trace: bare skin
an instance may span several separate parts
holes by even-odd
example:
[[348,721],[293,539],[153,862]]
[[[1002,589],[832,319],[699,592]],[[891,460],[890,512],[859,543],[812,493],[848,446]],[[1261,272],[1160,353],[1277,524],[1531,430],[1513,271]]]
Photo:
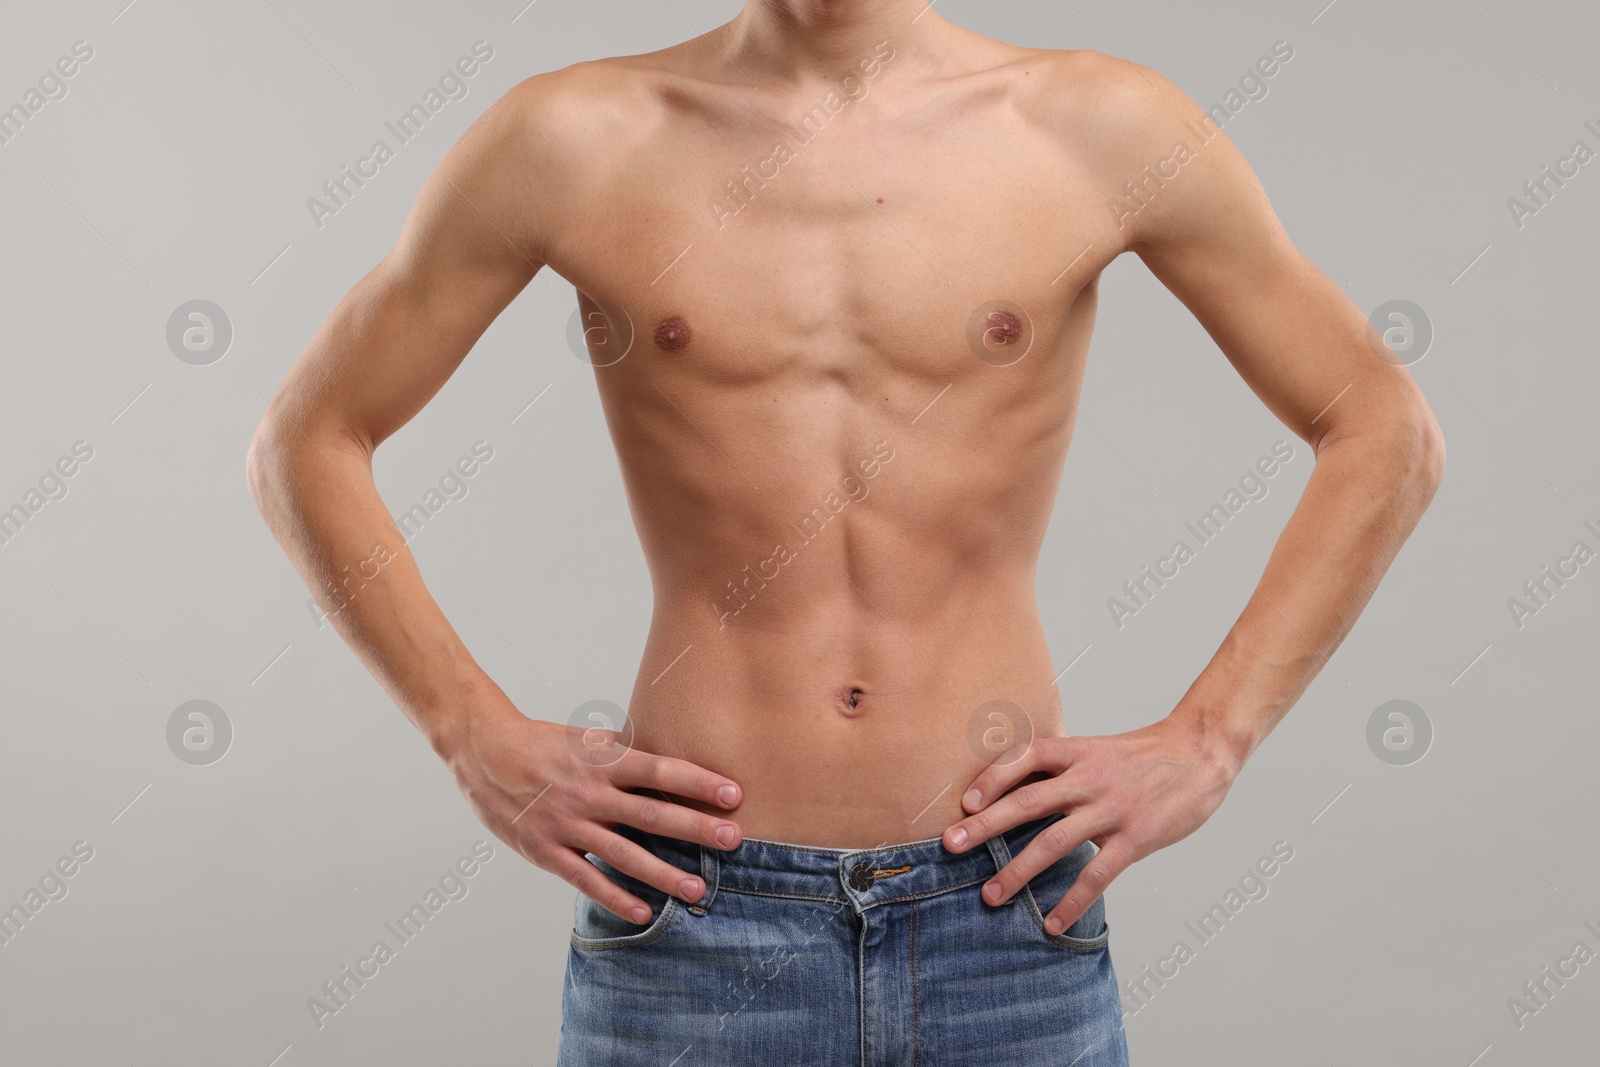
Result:
[[[480,819],[503,840],[620,916],[646,922],[650,909],[587,864],[585,851],[691,902],[705,887],[616,835],[619,823],[728,848],[746,836],[828,847],[863,848],[940,836],[954,852],[1050,811],[1069,814],[1000,872],[985,899],[997,904],[1085,839],[1101,849],[1048,919],[1053,932],[1069,926],[1127,865],[1190,834],[1215,811],[1248,758],[1342,640],[1436,490],[1444,466],[1441,434],[1414,381],[1372,335],[1360,310],[1293,247],[1242,157],[1193,102],[1153,70],[1094,52],[1022,49],[966,32],[913,2],[754,0],[729,25],[665,51],[577,65],[526,79],[490,108],[450,151],[420,195],[395,249],[343,299],[285,380],[251,446],[251,488],[268,523],[345,638],[445,760]],[[1196,315],[1252,390],[1316,455],[1315,470],[1250,600],[1205,671],[1167,716],[1126,735],[1066,736],[1088,724],[1064,716],[1034,594],[1035,567],[1071,439],[1103,267],[1131,251]],[[654,586],[654,617],[630,704],[627,748],[523,715],[475,663],[430,596],[372,484],[371,453],[435,394],[496,315],[546,266],[579,289],[601,398]],[[390,559],[346,604],[327,585],[381,543]],[[997,722],[1033,740],[995,759]],[[996,700],[1021,708],[1022,718],[990,718]]]

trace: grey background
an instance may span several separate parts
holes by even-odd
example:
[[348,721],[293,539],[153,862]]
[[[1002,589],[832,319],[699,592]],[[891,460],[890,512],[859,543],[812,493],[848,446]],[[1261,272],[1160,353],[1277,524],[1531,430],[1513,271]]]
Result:
[[[469,122],[520,78],[585,58],[657,49],[732,18],[734,1],[319,4],[306,0],[8,3],[0,47],[0,106],[8,106],[80,38],[95,55],[0,154],[5,389],[0,404],[0,506],[10,507],[80,438],[95,455],[0,553],[5,729],[0,759],[0,907],[10,908],[80,839],[94,856],[0,953],[0,1063],[80,1065],[551,1064],[573,891],[502,847],[428,927],[319,1030],[305,1003],[486,834],[435,757],[328,626],[317,629],[304,590],[256,515],[243,480],[244,449],[272,391],[338,298],[388,250],[424,177]],[[1595,848],[1597,561],[1519,629],[1506,599],[1600,523],[1593,309],[1600,161],[1589,165],[1520,230],[1505,201],[1600,122],[1595,9],[1572,2],[1131,3],[941,3],[950,20],[1013,43],[1119,52],[1162,71],[1208,107],[1281,38],[1296,55],[1225,128],[1258,172],[1296,241],[1365,311],[1400,298],[1424,308],[1437,339],[1413,369],[1444,427],[1450,461],[1442,490],[1355,630],[1201,831],[1128,871],[1108,892],[1114,962],[1125,980],[1157,960],[1280,839],[1295,857],[1127,1023],[1135,1063],[1562,1065],[1594,1061],[1600,963],[1590,963],[1520,1029],[1506,1001],[1581,941],[1600,951],[1600,867]],[[1247,597],[1313,461],[1250,393],[1191,317],[1131,256],[1108,270],[1082,411],[1037,584],[1072,729],[1109,734],[1165,716],[1210,656]],[[650,590],[588,368],[566,349],[572,287],[545,270],[498,320],[436,400],[376,455],[379,487],[394,514],[415,504],[478,439],[496,456],[411,542],[431,588],[479,660],[529,715],[561,721],[585,699],[626,701],[647,625]],[[1120,631],[1105,603],[1280,438],[1297,451],[1270,489]],[[481,38],[495,58],[339,215],[315,227],[304,203]],[[180,362],[164,340],[172,310],[193,298],[215,301],[232,321],[232,348],[208,367]],[[1415,701],[1435,730],[1425,759],[1394,767],[1368,749],[1368,717],[1390,699]],[[222,707],[234,734],[222,760],[195,767],[168,750],[168,718],[196,698]]]

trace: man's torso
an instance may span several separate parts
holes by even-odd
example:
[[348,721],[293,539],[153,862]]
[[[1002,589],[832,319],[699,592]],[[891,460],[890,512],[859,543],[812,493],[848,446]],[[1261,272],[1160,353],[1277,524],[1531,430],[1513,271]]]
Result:
[[977,44],[941,78],[897,67],[891,41],[809,91],[761,91],[688,47],[582,66],[559,141],[572,160],[546,205],[542,260],[577,287],[601,399],[652,578],[655,613],[629,709],[634,745],[696,762],[740,781],[746,798],[735,816],[749,837],[851,849],[936,836],[959,815],[960,795],[995,746],[1020,734],[1062,733],[1061,705],[1035,599],[1035,565],[1061,476],[1084,371],[1100,270],[1128,246],[1108,205],[1118,185],[1070,135],[1075,106],[1061,96],[1090,89],[1102,56]]

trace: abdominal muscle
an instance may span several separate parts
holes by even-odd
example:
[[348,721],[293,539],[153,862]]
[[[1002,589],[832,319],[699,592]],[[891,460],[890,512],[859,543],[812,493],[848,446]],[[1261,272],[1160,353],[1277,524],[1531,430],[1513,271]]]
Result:
[[1060,703],[1029,580],[1008,582],[976,577],[959,584],[931,618],[885,618],[869,601],[882,605],[869,574],[818,589],[798,573],[789,577],[805,593],[806,609],[796,618],[730,621],[719,629],[702,602],[659,601],[628,716],[635,748],[683,759],[730,777],[742,787],[745,799],[732,813],[746,837],[819,847],[862,849],[938,837],[962,815],[961,798],[973,778],[1010,743],[1062,733]]

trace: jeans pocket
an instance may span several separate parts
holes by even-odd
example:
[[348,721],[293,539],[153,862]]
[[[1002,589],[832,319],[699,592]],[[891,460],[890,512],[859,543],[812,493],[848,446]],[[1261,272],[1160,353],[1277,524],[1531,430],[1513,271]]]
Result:
[[577,948],[594,951],[625,948],[655,942],[663,936],[681,906],[678,899],[619,871],[592,855],[587,858],[609,878],[652,908],[652,919],[643,927],[616,915],[581,893],[577,897],[571,942]]
[[1086,952],[1097,951],[1108,945],[1109,933],[1103,894],[1097,897],[1076,921],[1060,934],[1050,935],[1044,927],[1044,919],[1072,887],[1079,874],[1098,851],[1091,843],[1086,842],[1035,876],[1025,887],[1021,895],[1030,917],[1042,936],[1052,944],[1072,950]]

